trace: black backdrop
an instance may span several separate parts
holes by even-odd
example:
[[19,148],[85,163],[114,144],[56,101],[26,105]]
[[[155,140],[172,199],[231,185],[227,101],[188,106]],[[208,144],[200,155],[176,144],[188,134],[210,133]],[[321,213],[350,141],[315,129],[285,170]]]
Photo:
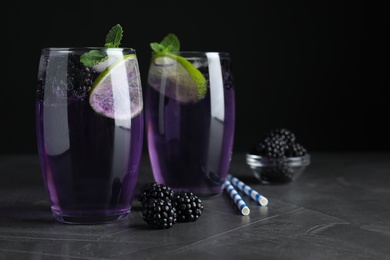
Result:
[[182,50],[226,51],[231,53],[236,90],[236,113],[235,152],[245,151],[257,141],[262,133],[270,128],[283,127],[291,129],[308,151],[390,151],[389,103],[386,91],[389,87],[389,15],[385,7],[372,1],[259,1],[154,1],[60,1],[47,4],[37,2],[23,3],[15,1],[8,3],[8,8],[3,7],[2,54],[3,61],[1,111],[1,153],[36,153],[34,98],[36,77],[41,47],[102,46],[107,32],[115,24],[120,23],[124,30],[122,45],[135,48],[139,59],[142,79],[145,83],[150,55],[149,42],[159,41],[168,33],[173,32],[180,38]]

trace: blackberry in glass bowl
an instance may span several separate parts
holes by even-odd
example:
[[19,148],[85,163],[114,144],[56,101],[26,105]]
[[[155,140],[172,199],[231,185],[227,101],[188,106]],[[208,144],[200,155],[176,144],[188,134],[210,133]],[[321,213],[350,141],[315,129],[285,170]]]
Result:
[[246,155],[246,161],[256,178],[260,180],[261,183],[266,184],[288,183],[297,179],[304,171],[310,163],[310,156],[305,147],[298,142],[293,132],[285,128],[279,128],[268,131],[260,141],[253,145]]

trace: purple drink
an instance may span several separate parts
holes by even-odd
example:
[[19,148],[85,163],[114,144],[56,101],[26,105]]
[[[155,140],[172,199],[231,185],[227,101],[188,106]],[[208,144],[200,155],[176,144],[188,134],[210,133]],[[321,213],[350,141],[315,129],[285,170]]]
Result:
[[[146,105],[146,117],[148,144],[148,149],[154,176],[156,181],[171,187],[175,191],[189,191],[201,197],[215,196],[221,193],[229,167],[232,153],[235,122],[235,97],[231,71],[229,55],[221,53],[217,56],[201,53],[197,56],[192,53],[179,53],[197,66],[207,81],[207,92],[198,100],[191,101],[182,96],[174,97],[172,93],[177,93],[181,90],[172,91],[172,88],[184,88],[176,82],[166,83],[174,77],[170,73],[183,75],[180,68],[167,68],[180,65],[164,64],[165,68],[161,69],[160,77],[156,78],[157,73],[149,71]],[[154,66],[161,66],[152,62],[150,71]],[[213,62],[218,62],[217,66],[211,66]],[[210,74],[215,80],[211,81]]]
[[[36,121],[38,146],[45,187],[48,193],[52,211],[55,218],[61,222],[72,223],[107,223],[125,218],[130,211],[134,196],[142,150],[144,120],[142,108],[142,95],[137,97],[132,95],[133,91],[124,92],[129,96],[116,97],[117,92],[106,98],[118,102],[125,102],[129,112],[135,103],[140,107],[136,114],[126,117],[122,106],[118,105],[122,111],[112,111],[116,109],[105,104],[106,111],[97,111],[92,106],[91,93],[101,86],[96,86],[97,78],[105,72],[97,72],[92,68],[86,68],[79,62],[80,56],[86,49],[45,49],[42,53],[40,66],[36,105]],[[134,85],[134,77],[139,78],[138,66],[135,62],[135,71],[128,70],[124,76],[127,82],[119,81],[126,86],[115,85],[114,73],[115,69],[107,74],[111,76],[110,83],[105,82],[105,88],[111,87],[113,92],[124,89],[141,88],[138,80]],[[120,49],[120,55],[135,52],[131,50]],[[130,100],[138,97],[138,101]],[[121,118],[116,120],[115,115]]]

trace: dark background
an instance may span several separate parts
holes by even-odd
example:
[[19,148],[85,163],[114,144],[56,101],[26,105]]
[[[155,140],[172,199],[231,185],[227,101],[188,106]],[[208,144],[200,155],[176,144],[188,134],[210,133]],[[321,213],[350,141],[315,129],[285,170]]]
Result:
[[115,24],[120,23],[125,31],[121,46],[132,47],[136,49],[139,60],[142,79],[145,83],[151,50],[148,43],[159,42],[167,33],[174,33],[180,38],[182,50],[217,51],[226,51],[231,53],[236,92],[236,126],[234,151],[239,152],[247,151],[260,137],[263,132],[271,128],[284,127],[293,131],[304,146],[310,151],[390,151],[389,104],[387,90],[389,86],[389,14],[384,5],[370,1],[210,1],[54,1],[45,4],[34,1],[30,3],[10,2],[8,8],[3,7],[3,15],[11,18],[2,18],[3,78],[0,107],[2,112],[1,127],[1,153],[36,153],[34,97],[40,50],[45,47],[103,46],[107,32]]

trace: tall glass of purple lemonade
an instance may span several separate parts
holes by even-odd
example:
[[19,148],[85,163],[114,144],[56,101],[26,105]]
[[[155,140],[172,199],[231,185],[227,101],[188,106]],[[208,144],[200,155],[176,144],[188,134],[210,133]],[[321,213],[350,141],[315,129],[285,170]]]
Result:
[[233,148],[235,121],[235,96],[231,66],[231,61],[229,53],[217,52],[176,52],[171,50],[170,52],[154,52],[148,74],[145,111],[147,132],[148,150],[155,181],[169,186],[176,192],[182,191],[191,192],[200,197],[208,197],[218,195],[222,192],[230,164]]
[[[76,224],[91,224],[108,223],[126,218],[130,212],[135,191],[142,149],[144,122],[142,94],[138,62],[134,49],[114,47],[106,48],[83,48],[48,48],[42,49],[39,68],[36,101],[36,124],[38,149],[44,182],[54,218],[61,222]],[[91,61],[90,55],[100,54],[99,62]]]

